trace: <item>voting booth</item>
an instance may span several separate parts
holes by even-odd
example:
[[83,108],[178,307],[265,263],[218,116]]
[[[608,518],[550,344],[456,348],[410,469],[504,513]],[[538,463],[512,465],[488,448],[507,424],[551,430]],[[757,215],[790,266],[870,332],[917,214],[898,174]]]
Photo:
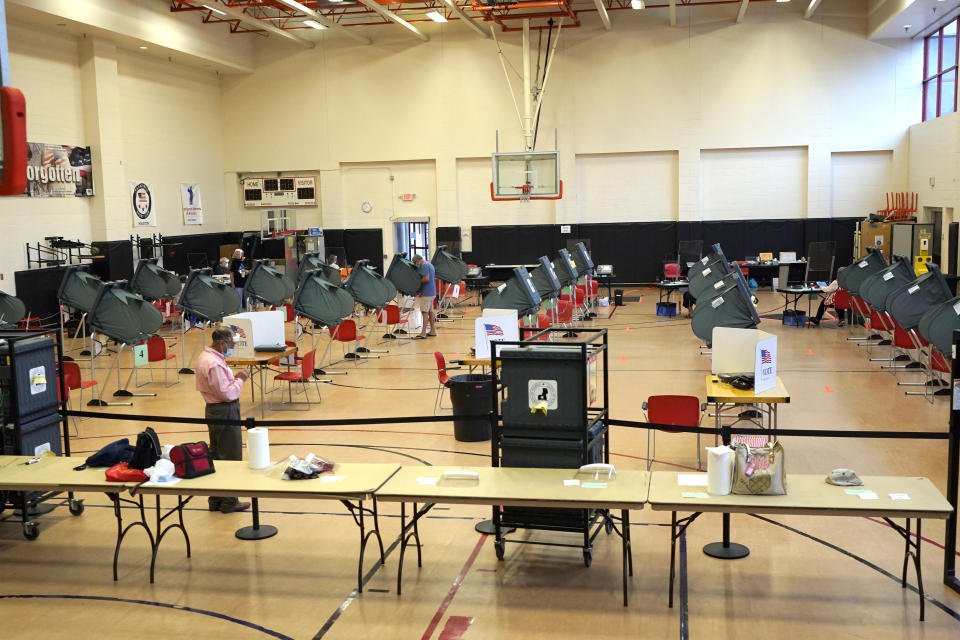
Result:
[[223,317],[222,324],[229,326],[234,331],[234,357],[249,358],[255,357],[255,350],[260,347],[279,347],[285,345],[284,323],[285,313],[283,310],[248,312]]
[[776,387],[777,355],[777,337],[761,330],[723,327],[714,327],[712,337],[712,352],[711,373],[720,376],[754,377],[754,392],[759,393]]

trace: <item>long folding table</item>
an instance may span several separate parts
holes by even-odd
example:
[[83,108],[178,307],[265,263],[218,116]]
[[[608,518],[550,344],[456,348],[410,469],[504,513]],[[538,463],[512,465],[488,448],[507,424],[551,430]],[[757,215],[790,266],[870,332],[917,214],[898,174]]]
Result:
[[[135,528],[142,527],[149,537],[151,552],[150,583],[154,582],[155,564],[161,541],[171,530],[179,530],[185,538],[187,558],[191,556],[191,547],[182,509],[193,497],[202,496],[302,499],[338,500],[346,507],[359,529],[358,590],[362,592],[362,575],[364,550],[371,537],[375,537],[379,548],[381,565],[386,562],[374,494],[400,467],[396,464],[341,463],[315,480],[281,480],[285,465],[278,465],[266,470],[252,470],[244,461],[216,461],[214,474],[161,486],[141,485],[132,497],[125,496],[136,484],[111,482],[105,479],[104,469],[73,470],[84,463],[84,458],[74,457],[43,458],[35,464],[25,465],[28,456],[0,456],[0,489],[88,492],[105,492],[113,503],[117,529],[113,566],[114,581],[118,579],[117,566],[120,549],[126,534]],[[122,505],[133,506],[137,515],[131,522],[124,523]],[[154,524],[152,528],[147,516],[148,506],[144,497],[153,495]],[[177,496],[176,505],[165,510],[160,499],[164,495]],[[366,516],[372,517],[372,528],[367,527]]]
[[[628,604],[628,576],[633,574],[630,538],[629,509],[641,509],[646,501],[650,472],[633,470],[620,471],[608,478],[606,472],[583,474],[576,470],[496,467],[442,467],[403,467],[376,492],[377,502],[401,502],[401,547],[398,564],[397,593],[401,594],[403,561],[406,549],[412,539],[416,545],[418,566],[422,566],[422,559],[418,523],[437,503],[591,509],[596,510],[621,510],[619,518],[606,514],[607,531],[615,531],[622,539],[623,606]],[[495,542],[498,559],[503,560],[505,543],[504,532],[495,516]],[[412,518],[407,522],[405,505],[412,502]]]
[[[924,595],[921,564],[921,523],[923,518],[946,519],[953,508],[928,479],[919,477],[863,476],[863,486],[837,486],[826,483],[824,475],[788,474],[787,479],[787,494],[779,496],[747,495],[707,495],[705,485],[680,485],[678,472],[653,472],[650,482],[648,502],[653,511],[672,511],[669,607],[673,606],[676,548],[678,538],[703,512],[802,515],[872,517],[882,518],[905,542],[901,583],[906,588],[907,568],[911,558],[915,567],[920,605],[920,620],[924,620]],[[694,513],[678,520],[678,511]],[[683,474],[686,479],[694,476],[705,478],[705,474]],[[906,519],[903,525],[893,522],[894,517]],[[916,519],[916,533],[911,533],[911,522]]]

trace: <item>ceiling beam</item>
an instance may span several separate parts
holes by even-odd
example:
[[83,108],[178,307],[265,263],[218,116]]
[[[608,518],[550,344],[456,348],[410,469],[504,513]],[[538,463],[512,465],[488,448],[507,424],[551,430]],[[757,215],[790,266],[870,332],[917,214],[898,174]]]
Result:
[[816,10],[819,6],[822,0],[811,0],[804,14],[804,19],[810,19],[813,15]]
[[406,28],[417,37],[424,41],[429,41],[429,36],[420,31],[419,29],[396,14],[380,5],[376,0],[358,0],[364,5],[383,17],[396,23]]
[[470,16],[459,6],[457,5],[456,0],[443,0],[446,5],[463,20],[464,20],[466,24],[484,38],[490,38],[490,34],[485,30]]
[[669,23],[671,27],[675,27],[677,23],[676,6],[676,0],[669,0]]
[[610,20],[606,7],[604,4],[604,0],[594,0],[594,2],[601,20],[604,26],[605,30],[611,30],[612,26]]
[[285,38],[301,46],[309,48],[313,48],[314,44],[295,35],[289,32],[262,21],[242,11],[222,3],[217,2],[217,0],[210,0],[204,3],[224,13],[232,18],[239,20],[243,23],[251,26]]
[[310,9],[301,3],[297,2],[288,3],[281,0],[286,5],[304,14],[311,19],[328,28],[336,32],[347,36],[363,44],[371,44],[371,40],[368,38],[359,34],[355,29],[349,29],[338,23],[331,20],[319,13]]
[[742,0],[736,19],[736,23],[741,23],[745,15],[749,2],[749,0]]

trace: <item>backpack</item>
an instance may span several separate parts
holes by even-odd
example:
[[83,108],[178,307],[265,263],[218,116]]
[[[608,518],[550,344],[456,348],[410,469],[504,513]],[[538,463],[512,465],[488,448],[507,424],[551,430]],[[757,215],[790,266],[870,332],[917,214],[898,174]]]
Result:
[[147,427],[138,434],[136,445],[132,458],[129,463],[129,468],[142,470],[154,466],[155,462],[162,457],[162,449],[157,435],[152,427]]
[[77,470],[82,470],[88,467],[110,467],[121,462],[128,462],[132,459],[135,449],[129,442],[128,438],[123,438],[107,445],[88,457],[83,465],[74,468]]

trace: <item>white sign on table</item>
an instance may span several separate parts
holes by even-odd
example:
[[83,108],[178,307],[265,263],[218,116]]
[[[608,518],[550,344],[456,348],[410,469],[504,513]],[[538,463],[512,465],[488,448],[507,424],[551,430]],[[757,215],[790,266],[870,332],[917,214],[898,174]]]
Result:
[[770,337],[757,341],[755,347],[755,360],[754,389],[755,393],[759,393],[774,388],[776,384],[777,354],[777,339],[775,335]]
[[519,332],[517,312],[513,310],[512,315],[492,315],[475,319],[475,358],[482,359],[490,358],[490,341],[510,341],[515,342],[519,341]]

